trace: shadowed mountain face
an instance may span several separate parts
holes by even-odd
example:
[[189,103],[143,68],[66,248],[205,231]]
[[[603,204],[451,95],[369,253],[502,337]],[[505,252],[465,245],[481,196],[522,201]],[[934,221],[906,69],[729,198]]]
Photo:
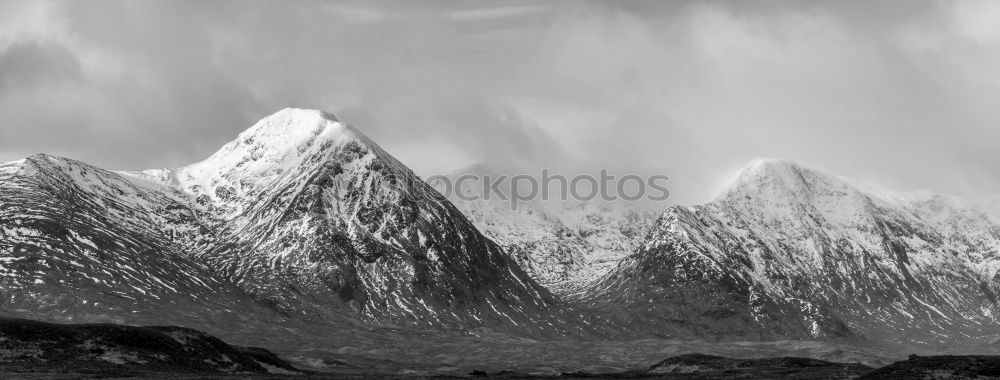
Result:
[[728,191],[708,205],[671,208],[662,216],[638,252],[627,258],[591,290],[588,301],[659,334],[724,339],[831,338],[858,335],[899,342],[941,343],[951,339],[960,341],[996,331],[996,279],[1000,230],[996,218],[952,198],[928,195],[892,195],[787,162],[760,159],[750,164]]

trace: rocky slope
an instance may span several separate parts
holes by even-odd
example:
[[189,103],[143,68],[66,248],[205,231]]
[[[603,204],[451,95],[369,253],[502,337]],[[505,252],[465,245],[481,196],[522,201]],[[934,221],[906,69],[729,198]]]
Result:
[[997,330],[997,265],[1000,258],[1000,226],[996,218],[955,199],[924,194],[897,195],[873,189],[789,162],[776,160],[756,160],[747,166],[733,186],[712,203],[691,207],[672,207],[661,217],[641,248],[595,285],[587,300],[661,336],[690,336],[713,339],[757,339],[862,337],[888,341],[930,344],[987,338]]

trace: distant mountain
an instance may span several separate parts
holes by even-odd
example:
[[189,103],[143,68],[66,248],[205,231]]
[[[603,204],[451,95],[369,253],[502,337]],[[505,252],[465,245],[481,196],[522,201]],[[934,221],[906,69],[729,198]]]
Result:
[[997,269],[1000,264],[1000,226],[997,219],[957,199],[926,194],[898,195],[874,190],[791,162],[765,159],[752,161],[723,195],[706,205],[669,208],[640,248],[589,290],[587,301],[659,335],[729,340],[758,339],[864,337],[883,341],[931,343],[980,337],[986,339],[997,332]]
[[[454,195],[449,198],[482,233],[499,244],[538,282],[558,295],[575,296],[588,285],[608,272],[623,258],[635,250],[646,232],[651,228],[660,212],[626,205],[595,201],[586,202],[567,200],[537,201],[521,204],[515,209],[509,201],[501,199],[495,194],[488,200],[482,198],[482,182],[464,181],[463,195],[481,195],[478,200],[464,200]],[[502,175],[500,171],[480,163],[457,171],[448,176],[455,184],[460,177],[479,178],[489,175],[495,179]]]

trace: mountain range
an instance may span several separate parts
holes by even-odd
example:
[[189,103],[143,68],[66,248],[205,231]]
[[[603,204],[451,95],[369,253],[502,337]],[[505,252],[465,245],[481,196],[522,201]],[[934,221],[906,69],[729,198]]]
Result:
[[[376,327],[405,331],[477,331],[516,337],[624,341],[649,338],[718,341],[818,340],[866,345],[915,345],[946,352],[996,342],[1000,259],[1000,219],[977,204],[948,196],[925,193],[897,193],[781,160],[755,159],[724,193],[708,204],[647,210],[588,202],[513,210],[503,202],[449,200],[356,129],[319,110],[285,109],[259,121],[209,158],[181,168],[125,172],[109,171],[67,158],[39,155],[0,165],[0,291],[3,315],[41,319],[181,324],[217,332],[230,321],[242,321],[240,334],[252,337],[255,327],[286,321],[330,322],[363,330]],[[457,174],[487,170],[473,167]]]

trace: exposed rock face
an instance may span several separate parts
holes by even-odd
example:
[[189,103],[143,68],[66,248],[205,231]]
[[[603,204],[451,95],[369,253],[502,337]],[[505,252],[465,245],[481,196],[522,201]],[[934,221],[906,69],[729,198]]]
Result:
[[897,196],[873,190],[790,162],[760,159],[748,165],[734,185],[716,200],[703,206],[670,208],[658,222],[646,242],[593,288],[587,300],[662,335],[727,339],[830,338],[858,335],[893,341],[937,341],[995,330],[997,310],[996,279],[1000,231],[996,218],[956,200],[939,196],[917,195]]

